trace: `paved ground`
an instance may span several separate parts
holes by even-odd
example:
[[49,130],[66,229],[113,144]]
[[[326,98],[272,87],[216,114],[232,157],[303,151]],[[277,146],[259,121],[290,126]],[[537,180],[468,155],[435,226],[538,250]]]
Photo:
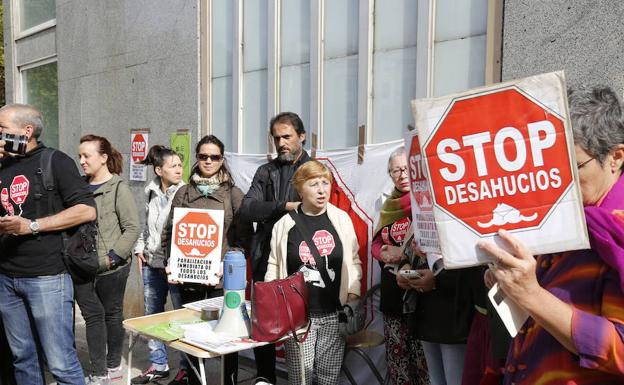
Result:
[[[85,332],[85,324],[77,307],[76,334],[76,344],[80,361],[85,366],[89,363],[88,356]],[[135,346],[133,353],[132,376],[136,376],[143,370],[149,367],[148,352],[147,344],[139,340]],[[239,365],[238,384],[252,385],[255,373],[255,367],[253,361],[243,357],[239,357]],[[217,359],[208,359],[206,365],[208,384],[217,384],[220,377],[220,361]],[[179,358],[177,352],[170,350],[170,356],[175,358],[170,359],[171,371],[171,380],[177,371]],[[125,372],[127,367],[126,362],[128,347],[128,340],[126,337],[124,345],[122,364]],[[278,385],[283,385],[287,384],[286,376],[285,372],[280,374],[284,377],[278,379]],[[53,379],[48,373],[47,384],[56,384]],[[115,383],[121,385],[127,383],[127,377],[124,376],[123,380]],[[169,380],[162,380],[160,384],[166,385]]]

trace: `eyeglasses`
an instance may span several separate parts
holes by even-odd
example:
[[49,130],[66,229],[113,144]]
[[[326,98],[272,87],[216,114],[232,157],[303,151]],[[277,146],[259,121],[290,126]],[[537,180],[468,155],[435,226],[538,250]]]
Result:
[[404,167],[400,168],[396,168],[389,171],[390,174],[393,178],[397,178],[400,177],[404,172],[407,176],[408,174],[408,169],[407,167]]
[[590,162],[596,158],[592,157],[587,160],[579,164],[577,164],[577,169],[579,170],[583,168],[585,166]]
[[201,161],[206,161],[209,159],[214,162],[217,162],[222,160],[223,158],[223,156],[218,154],[210,155],[212,154],[202,154],[200,153],[196,155],[196,158]]

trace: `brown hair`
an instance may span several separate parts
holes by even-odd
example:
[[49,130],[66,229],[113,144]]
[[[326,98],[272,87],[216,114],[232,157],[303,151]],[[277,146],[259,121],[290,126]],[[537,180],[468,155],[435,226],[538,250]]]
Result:
[[102,155],[107,155],[107,160],[106,165],[109,171],[114,174],[120,175],[122,171],[123,156],[120,152],[116,150],[106,138],[91,134],[81,136],[80,143],[89,142],[98,142],[99,144],[98,152]]
[[300,192],[303,185],[306,181],[314,178],[321,177],[328,179],[330,183],[334,180],[332,174],[326,166],[316,160],[311,160],[301,165],[293,175],[292,182],[298,192]]

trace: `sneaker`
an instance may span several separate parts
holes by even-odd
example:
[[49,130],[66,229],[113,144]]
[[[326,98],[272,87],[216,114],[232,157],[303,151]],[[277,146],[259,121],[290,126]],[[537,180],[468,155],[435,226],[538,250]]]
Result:
[[139,375],[131,379],[131,384],[147,384],[152,381],[169,377],[169,370],[165,370],[161,371],[157,370],[155,366],[153,365],[140,375]]
[[119,367],[113,368],[108,368],[108,376],[110,380],[110,382],[114,382],[122,380],[124,374],[122,370],[122,365],[117,366]]
[[89,375],[89,376],[85,378],[85,381],[86,385],[110,385],[110,380],[108,376],[99,376]]
[[170,385],[190,385],[191,383],[190,379],[189,378],[189,374],[186,369],[180,369],[174,379],[167,384]]

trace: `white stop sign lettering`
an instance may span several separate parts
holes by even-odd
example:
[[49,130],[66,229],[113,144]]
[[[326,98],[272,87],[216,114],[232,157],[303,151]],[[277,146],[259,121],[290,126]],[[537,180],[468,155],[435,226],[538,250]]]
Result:
[[209,238],[218,232],[217,226],[213,225],[209,225],[194,223],[179,223],[178,226],[178,234],[177,234],[179,238],[193,238],[204,239]]

